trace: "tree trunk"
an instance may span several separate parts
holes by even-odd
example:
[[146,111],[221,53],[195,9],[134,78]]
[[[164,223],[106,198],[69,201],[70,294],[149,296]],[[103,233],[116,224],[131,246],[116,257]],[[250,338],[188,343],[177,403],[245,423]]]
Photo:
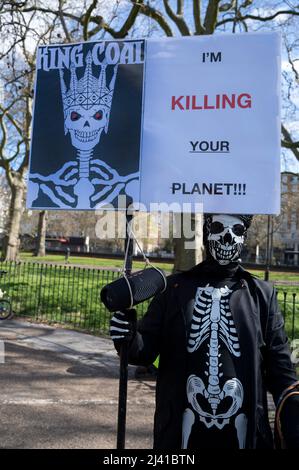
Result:
[[194,234],[193,238],[186,237],[187,233],[183,231],[183,222],[184,214],[175,214],[175,219],[179,237],[174,239],[174,249],[175,255],[174,268],[174,272],[184,271],[191,268],[203,260],[204,251],[202,237],[202,232],[203,218],[202,214],[192,214],[191,219],[191,230]]
[[4,243],[3,258],[7,261],[16,261],[18,257],[19,251],[20,242],[19,237],[21,218],[23,210],[23,205],[25,186],[22,181],[11,186],[11,199],[10,203],[9,216],[8,231],[5,244]]
[[45,244],[46,238],[46,232],[47,222],[48,216],[47,211],[40,211],[39,214],[38,229],[37,240],[37,244],[35,252],[35,256],[40,256],[42,257],[46,255],[46,248]]

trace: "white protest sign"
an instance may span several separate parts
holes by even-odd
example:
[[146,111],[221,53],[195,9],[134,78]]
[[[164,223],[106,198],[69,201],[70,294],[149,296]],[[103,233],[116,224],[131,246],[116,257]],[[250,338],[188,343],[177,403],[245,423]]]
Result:
[[141,186],[141,201],[149,208],[152,203],[203,203],[203,212],[232,213],[280,213],[280,36],[276,33],[238,34],[230,34],[187,38],[147,40],[143,132]]

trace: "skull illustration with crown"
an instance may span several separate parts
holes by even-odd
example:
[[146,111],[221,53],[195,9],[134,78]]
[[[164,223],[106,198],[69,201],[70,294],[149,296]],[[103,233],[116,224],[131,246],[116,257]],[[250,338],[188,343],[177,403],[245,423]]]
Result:
[[90,51],[86,58],[86,67],[84,75],[81,79],[77,78],[75,66],[71,65],[71,76],[69,89],[68,91],[64,79],[62,70],[60,70],[60,77],[62,98],[63,102],[65,125],[65,134],[70,133],[72,145],[79,150],[92,150],[99,142],[103,128],[107,134],[111,106],[114,89],[117,70],[117,66],[115,66],[113,76],[108,87],[106,85],[106,64],[102,65],[100,76],[97,79],[92,73],[92,57]]
[[112,76],[107,84],[108,67],[106,63],[102,63],[98,77],[93,74],[92,55],[90,51],[86,54],[84,75],[79,79],[74,63],[70,68],[70,78],[67,86],[63,70],[59,70],[60,83],[64,117],[64,129],[65,135],[70,134],[71,144],[76,150],[77,156],[76,160],[68,161],[54,173],[47,175],[36,173],[30,173],[31,188],[35,188],[31,204],[37,199],[39,191],[43,192],[57,207],[66,208],[88,209],[111,203],[124,191],[128,197],[137,193],[139,176],[139,172],[124,175],[120,175],[117,170],[101,159],[93,157],[94,149],[99,142],[103,131],[107,134],[109,125],[110,113],[118,66],[113,65]]

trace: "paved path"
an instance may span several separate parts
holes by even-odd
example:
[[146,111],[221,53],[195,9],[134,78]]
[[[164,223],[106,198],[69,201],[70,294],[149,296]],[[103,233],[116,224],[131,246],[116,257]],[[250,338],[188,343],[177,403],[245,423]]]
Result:
[[[0,322],[0,340],[4,341],[5,353],[5,362],[1,363],[2,356],[0,354],[0,448],[90,448],[103,449],[116,448],[119,361],[111,340],[65,329],[26,322],[19,319]],[[154,381],[138,381],[134,379],[134,367],[129,366],[129,371],[126,448],[152,448],[152,437],[155,385]],[[273,403],[270,403],[270,415],[273,420]]]
[[[0,323],[0,340],[4,340],[5,350],[5,362],[0,365],[0,384],[1,388],[0,403],[0,448],[115,448],[116,439],[118,392],[118,358],[110,340],[68,330],[30,323],[18,320],[12,320]],[[134,367],[129,367],[129,376],[127,424],[127,448],[151,448],[155,382],[134,380]]]

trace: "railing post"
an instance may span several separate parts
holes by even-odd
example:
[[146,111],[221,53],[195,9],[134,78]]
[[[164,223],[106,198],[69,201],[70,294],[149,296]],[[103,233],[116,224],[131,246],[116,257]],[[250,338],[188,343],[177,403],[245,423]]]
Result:
[[40,313],[41,297],[42,285],[43,274],[43,270],[44,264],[41,264],[40,275],[40,279],[38,293],[37,309],[36,313],[36,317],[38,318]]
[[295,338],[295,320],[296,302],[296,293],[293,293],[292,296],[293,296],[292,309],[292,342]]
[[267,281],[269,280],[269,276],[270,252],[270,215],[268,215],[267,226],[267,236],[266,255],[266,264],[264,276],[264,280]]

